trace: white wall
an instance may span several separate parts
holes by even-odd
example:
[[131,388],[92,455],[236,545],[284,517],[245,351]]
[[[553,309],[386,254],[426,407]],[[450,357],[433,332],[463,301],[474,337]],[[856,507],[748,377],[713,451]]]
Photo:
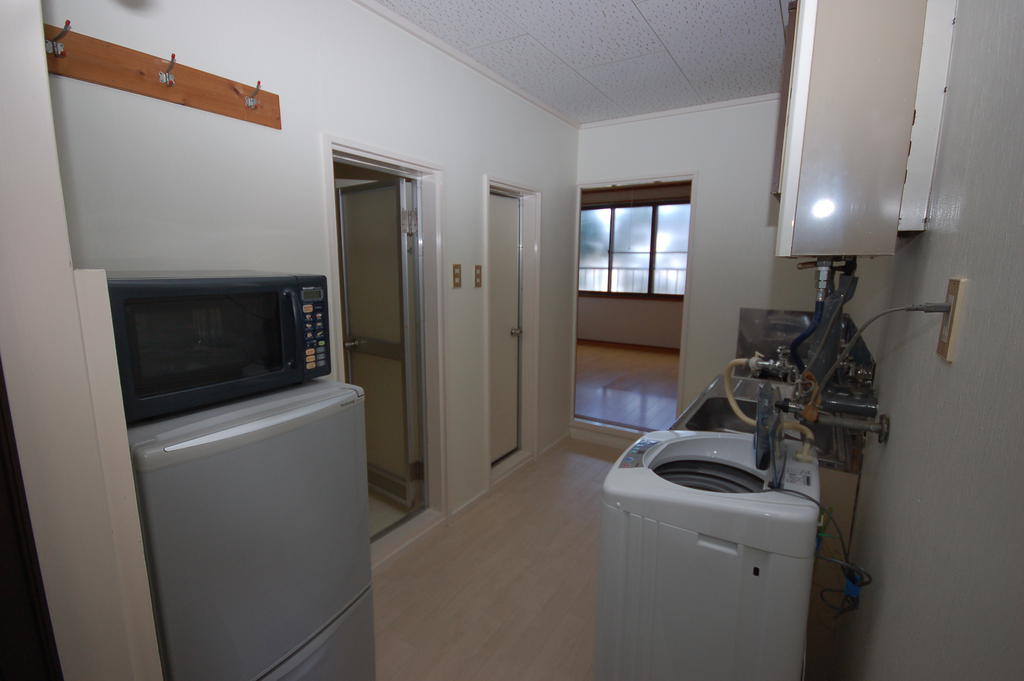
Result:
[[[739,307],[813,309],[813,272],[797,272],[794,261],[773,257],[776,231],[770,187],[778,101],[771,100],[642,120],[587,126],[580,133],[578,183],[593,184],[621,179],[669,177],[693,174],[692,221],[684,329],[681,401],[688,402],[734,357]],[[881,293],[889,258],[861,262],[862,277],[856,299],[847,309],[857,318],[859,311],[876,309],[884,299]]]
[[[329,134],[443,167],[443,233],[445,265],[483,263],[480,185],[485,173],[542,190],[541,287],[548,292],[541,302],[540,444],[547,445],[566,433],[572,337],[566,319],[571,316],[576,130],[362,7],[346,0],[315,0],[294,4],[267,1],[89,2],[82,0],[47,0],[43,13],[50,24],[72,16],[75,30],[154,55],[176,53],[181,63],[244,82],[262,81],[265,88],[281,96],[283,131],[275,130],[70,79],[51,77],[57,134],[75,265],[80,267],[178,269],[245,269],[328,272],[328,232],[334,220],[324,211],[331,184],[324,175],[322,134]],[[455,509],[487,488],[489,472],[483,425],[483,293],[467,287],[445,291],[449,507]]]
[[[0,353],[9,397],[17,448],[45,592],[64,678],[68,681],[151,679],[158,662],[152,616],[121,600],[125,585],[115,542],[118,531],[111,519],[98,439],[60,184],[44,56],[39,4],[33,0],[5,0],[0,9],[0,87],[9,94],[0,106],[0,291]],[[135,627],[142,631],[145,660],[132,642]]]
[[885,333],[885,349],[879,371],[883,406],[892,416],[892,437],[888,445],[868,452],[862,477],[854,558],[872,572],[877,582],[863,592],[861,612],[850,616],[843,646],[844,678],[861,680],[904,679],[1009,681],[1024,678],[1021,644],[1024,637],[1023,532],[1019,523],[1024,515],[1024,465],[1020,389],[1024,382],[1024,365],[1019,356],[1020,338],[1024,336],[1023,273],[1019,260],[1024,252],[1024,118],[1020,114],[1024,99],[1024,50],[1020,38],[1024,7],[1020,0],[959,3],[946,107],[927,232],[901,248],[896,256],[892,302],[943,299],[947,278],[961,276],[970,279],[959,357],[949,366],[935,354],[938,318],[920,315],[893,317]]
[[678,349],[680,347],[683,300],[644,299],[580,296],[577,302],[577,339],[589,340]]

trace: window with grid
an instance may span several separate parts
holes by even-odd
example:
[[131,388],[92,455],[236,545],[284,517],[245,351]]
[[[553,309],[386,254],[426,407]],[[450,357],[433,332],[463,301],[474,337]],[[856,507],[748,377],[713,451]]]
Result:
[[657,192],[632,188],[628,197],[615,195],[623,190],[594,192],[589,196],[584,191],[580,218],[579,291],[605,294],[682,296],[685,291],[690,219],[689,183],[684,183],[685,192],[676,187],[657,186]]

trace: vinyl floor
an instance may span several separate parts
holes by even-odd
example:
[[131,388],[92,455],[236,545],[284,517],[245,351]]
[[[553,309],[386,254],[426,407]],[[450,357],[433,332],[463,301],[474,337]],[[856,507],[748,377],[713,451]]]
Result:
[[576,392],[575,411],[576,417],[644,430],[656,430],[670,427],[677,415],[678,350],[578,341],[576,357]]
[[600,486],[618,451],[570,440],[558,448],[515,471],[473,505],[374,570],[377,681],[590,681],[593,671]]

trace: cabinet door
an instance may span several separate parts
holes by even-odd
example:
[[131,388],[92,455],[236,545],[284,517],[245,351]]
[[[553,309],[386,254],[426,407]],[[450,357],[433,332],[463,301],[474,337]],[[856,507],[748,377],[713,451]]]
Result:
[[884,0],[802,0],[798,8],[783,158],[782,187],[776,255],[785,256],[830,255],[882,255],[893,254],[906,171],[918,76],[926,5],[925,0],[905,0],[895,4]]

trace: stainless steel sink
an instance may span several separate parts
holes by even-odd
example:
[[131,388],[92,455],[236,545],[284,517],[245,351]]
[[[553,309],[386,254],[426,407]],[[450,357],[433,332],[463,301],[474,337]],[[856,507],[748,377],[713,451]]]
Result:
[[[749,433],[753,432],[753,427],[742,422],[735,414],[725,397],[710,397],[702,403],[696,411],[689,415],[684,423],[676,422],[675,428],[680,429],[701,431],[736,432]],[[754,402],[744,399],[736,399],[742,411],[750,417],[754,419],[756,411]]]
[[[704,431],[737,432],[752,433],[754,428],[745,424],[736,416],[728,403],[724,387],[724,377],[720,374],[711,382],[677,419],[672,429],[680,429]],[[769,381],[742,377],[733,377],[733,393],[742,411],[750,417],[754,418],[756,411],[755,405],[757,392],[762,384]],[[784,397],[790,396],[793,388],[785,383],[771,382],[780,389]]]

